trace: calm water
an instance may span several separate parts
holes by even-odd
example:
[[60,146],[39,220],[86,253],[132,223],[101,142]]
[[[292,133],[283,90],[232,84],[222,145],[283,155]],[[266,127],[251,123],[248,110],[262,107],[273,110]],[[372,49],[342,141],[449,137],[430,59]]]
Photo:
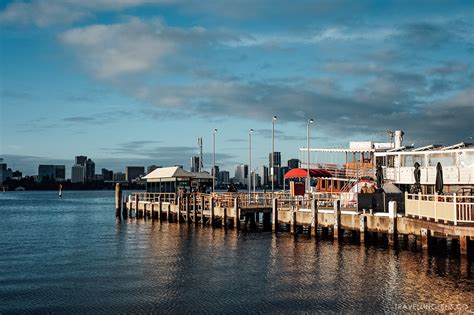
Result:
[[461,310],[474,311],[474,295],[473,264],[452,254],[429,255],[406,250],[389,250],[381,247],[352,244],[348,240],[339,245],[330,240],[314,241],[302,237],[295,239],[284,233],[277,237],[267,232],[241,232],[164,223],[163,224],[131,220],[125,223],[116,223],[113,191],[103,192],[64,192],[64,199],[58,200],[56,192],[9,192],[0,195],[0,312],[42,312],[46,311],[74,313],[159,312],[183,313],[192,312],[276,313],[334,311],[376,312],[406,310],[410,307],[454,307],[447,304],[461,304]]

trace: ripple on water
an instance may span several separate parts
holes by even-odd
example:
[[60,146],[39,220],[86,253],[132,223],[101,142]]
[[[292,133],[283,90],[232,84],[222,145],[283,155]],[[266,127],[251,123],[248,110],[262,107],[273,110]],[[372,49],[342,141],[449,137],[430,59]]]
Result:
[[126,313],[130,312],[183,313],[278,313],[330,311],[379,312],[393,312],[397,305],[419,303],[463,303],[474,309],[473,263],[448,254],[425,255],[408,250],[390,251],[377,244],[370,246],[361,246],[345,242],[339,244],[329,240],[316,241],[300,237],[296,240],[285,233],[275,236],[268,232],[254,233],[171,224],[163,224],[131,220],[121,223],[115,223],[113,192],[65,192],[63,200],[50,192],[0,193],[0,284],[0,312],[19,311],[26,313],[48,312],[69,313]]

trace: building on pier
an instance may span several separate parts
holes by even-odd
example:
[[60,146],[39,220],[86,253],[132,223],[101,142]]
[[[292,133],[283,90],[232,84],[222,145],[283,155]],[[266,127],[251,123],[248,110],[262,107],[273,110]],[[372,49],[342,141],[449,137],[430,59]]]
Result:
[[189,172],[180,167],[165,167],[156,169],[144,177],[142,178],[146,180],[146,188],[147,192],[177,192],[180,188],[184,188],[188,191],[196,190],[197,191],[204,191],[212,186],[212,176],[206,172]]

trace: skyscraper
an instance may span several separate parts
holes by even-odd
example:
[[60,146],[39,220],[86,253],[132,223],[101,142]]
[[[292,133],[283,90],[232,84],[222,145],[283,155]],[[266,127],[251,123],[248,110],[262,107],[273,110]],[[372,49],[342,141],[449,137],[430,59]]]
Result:
[[273,169],[273,173],[272,170],[272,153],[269,153],[269,182],[271,186],[272,176],[272,172],[273,174],[273,179],[274,183],[277,187],[281,185],[281,181],[279,181],[280,177],[279,175],[281,172],[280,167],[281,169],[281,152],[274,152],[273,155],[273,164],[274,162]]
[[85,164],[87,160],[87,156],[76,156],[75,159],[75,164],[85,166]]
[[201,166],[200,156],[193,156],[191,159],[191,172],[200,172],[200,164]]
[[101,171],[102,177],[102,179],[105,181],[109,181],[113,180],[113,171],[112,171],[104,168],[103,167]]
[[72,165],[71,174],[71,182],[74,183],[84,183],[85,177],[85,166],[79,165],[81,164],[77,164],[73,166]]
[[262,166],[259,168],[259,172],[258,172],[260,176],[262,181],[262,185],[265,186],[266,186],[270,185],[269,180],[269,168],[266,166]]
[[125,180],[129,182],[138,178],[141,176],[145,175],[145,171],[144,166],[127,166],[125,171],[126,177],[125,175]]
[[95,178],[95,162],[89,158],[89,159],[86,160],[85,165],[85,180],[86,182],[93,181]]
[[299,166],[300,160],[295,158],[288,160],[287,165],[288,165],[288,169],[290,170],[296,168],[300,167]]

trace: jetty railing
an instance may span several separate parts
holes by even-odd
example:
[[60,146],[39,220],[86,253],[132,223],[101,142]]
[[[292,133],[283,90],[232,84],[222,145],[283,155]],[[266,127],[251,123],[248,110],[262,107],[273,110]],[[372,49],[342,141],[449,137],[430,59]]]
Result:
[[155,203],[159,202],[161,197],[161,202],[173,204],[177,204],[177,194],[175,193],[161,193],[141,192],[136,192],[129,195],[129,201],[136,202],[138,196],[138,201],[148,202],[152,202]]
[[436,222],[441,221],[446,221],[453,222],[455,226],[459,223],[465,223],[474,224],[474,196],[459,196],[455,194],[450,195],[426,194],[411,194],[405,193],[405,213],[408,215],[420,218],[432,219]]

